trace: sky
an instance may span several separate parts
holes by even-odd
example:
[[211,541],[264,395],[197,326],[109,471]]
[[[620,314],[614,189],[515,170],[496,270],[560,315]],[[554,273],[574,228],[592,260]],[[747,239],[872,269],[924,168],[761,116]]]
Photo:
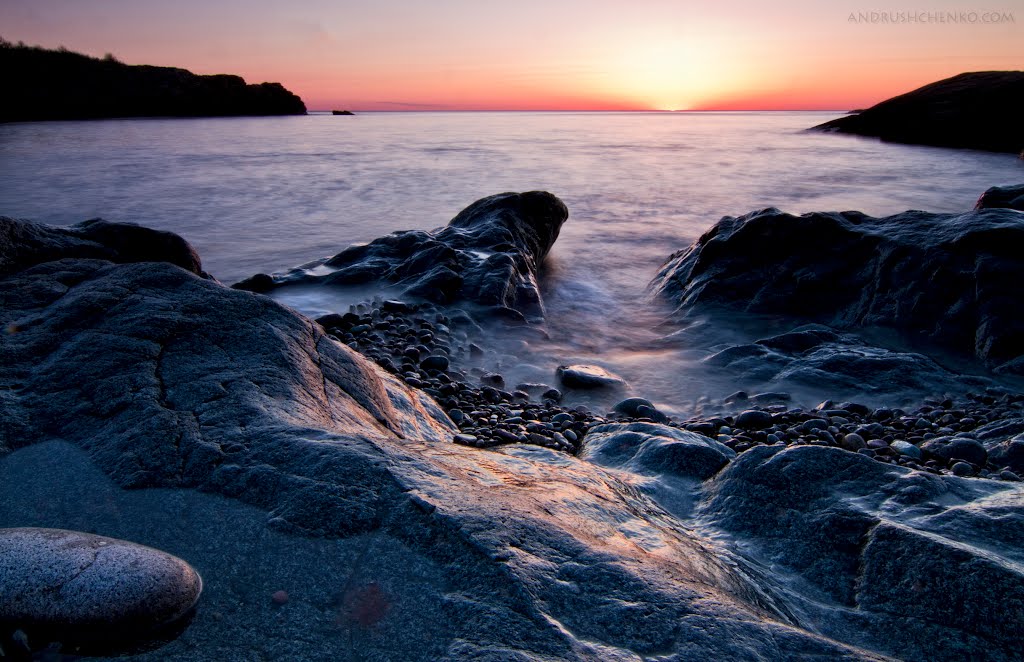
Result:
[[1024,69],[1024,4],[1019,0],[888,0],[881,2],[854,0],[521,0],[514,2],[459,0],[0,0],[0,35],[7,40],[101,56],[110,52],[125,63],[184,67],[196,73],[234,73],[251,82],[276,81],[301,96],[309,109],[394,110],[844,110],[866,107],[892,96],[961,72],[1000,69]]

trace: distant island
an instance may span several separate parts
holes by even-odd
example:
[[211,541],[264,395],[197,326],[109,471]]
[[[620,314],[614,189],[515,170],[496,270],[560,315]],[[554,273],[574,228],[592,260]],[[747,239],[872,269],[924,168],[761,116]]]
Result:
[[53,50],[0,40],[0,87],[4,92],[5,101],[0,106],[0,122],[144,117],[201,117],[224,116],[302,115],[307,111],[302,99],[277,83],[246,84],[243,78],[233,75],[197,75],[180,68],[124,64],[109,54],[101,59],[61,49]]
[[821,124],[813,129],[875,137],[891,142],[1017,153],[1024,151],[1024,125],[1021,121],[1021,110],[1024,106],[1024,71],[989,71],[965,73],[939,81],[882,102],[870,108]]

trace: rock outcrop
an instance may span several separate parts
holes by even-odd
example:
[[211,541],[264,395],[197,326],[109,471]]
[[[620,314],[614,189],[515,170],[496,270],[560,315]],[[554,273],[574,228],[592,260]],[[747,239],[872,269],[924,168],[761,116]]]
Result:
[[200,257],[190,245],[178,235],[126,223],[113,223],[98,219],[87,220],[67,228],[57,228],[42,224],[0,217],[0,278],[34,265],[64,258],[97,259],[120,263],[156,261],[170,263],[197,275],[203,275]]
[[1024,211],[1024,184],[1019,185],[998,187],[992,187],[986,190],[979,198],[974,209],[1001,208],[1013,209],[1019,211]]
[[241,77],[230,75],[197,75],[180,68],[126,65],[109,56],[101,60],[62,49],[57,51],[11,44],[0,40],[0,86],[4,91],[5,102],[0,107],[0,121],[26,121],[145,117],[241,116],[306,114],[306,108],[301,99],[277,83],[246,84]]
[[812,213],[796,216],[767,208],[739,217],[725,217],[690,247],[671,256],[651,285],[654,292],[675,306],[680,318],[700,311],[721,310],[815,321],[841,329],[880,327],[894,329],[912,339],[979,359],[994,368],[1017,372],[1024,346],[1024,323],[1017,313],[1024,304],[1024,291],[1016,285],[1024,278],[1024,265],[1018,257],[1024,248],[1024,214],[1008,209],[984,209],[961,214],[937,214],[913,210],[880,219],[857,212]]
[[500,310],[514,318],[543,316],[543,307],[537,281],[538,269],[557,238],[569,212],[561,200],[547,192],[534,191],[523,193],[503,193],[479,200],[462,211],[444,227],[431,232],[419,231],[396,232],[364,245],[351,246],[330,259],[319,261],[278,276],[260,274],[235,285],[239,289],[262,292],[294,284],[358,285],[373,283],[403,288],[405,295],[439,303],[465,301]]
[[1017,656],[1024,590],[1020,541],[1024,532],[1024,490],[1019,485],[930,475],[902,468],[886,467],[863,456],[836,448],[765,446],[745,452],[707,484],[697,511],[704,523],[742,542],[748,559],[770,570],[794,615],[823,634],[901,659],[976,659],[1009,660]]
[[1024,71],[990,71],[965,73],[927,85],[918,89],[882,102],[868,109],[827,122],[813,128],[818,130],[876,137],[893,142],[1018,153],[1024,151],[1024,130],[1018,118],[1018,110],[1024,103]]

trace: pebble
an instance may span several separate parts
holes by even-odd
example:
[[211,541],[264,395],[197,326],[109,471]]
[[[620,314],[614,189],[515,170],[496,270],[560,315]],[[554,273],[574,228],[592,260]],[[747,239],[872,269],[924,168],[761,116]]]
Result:
[[966,462],[957,462],[952,465],[951,470],[955,476],[972,476],[975,472],[974,467]]
[[757,410],[745,410],[735,417],[735,425],[740,428],[751,430],[760,430],[772,426],[772,415],[768,412]]

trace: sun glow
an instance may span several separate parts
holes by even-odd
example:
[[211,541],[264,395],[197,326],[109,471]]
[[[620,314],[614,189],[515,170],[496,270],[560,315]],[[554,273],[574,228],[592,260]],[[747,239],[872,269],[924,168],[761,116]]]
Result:
[[729,60],[720,57],[714,45],[698,38],[662,38],[658,40],[637,39],[633,47],[608,59],[608,82],[621,97],[653,110],[674,111],[694,109],[736,81],[737,72],[730,70]]

